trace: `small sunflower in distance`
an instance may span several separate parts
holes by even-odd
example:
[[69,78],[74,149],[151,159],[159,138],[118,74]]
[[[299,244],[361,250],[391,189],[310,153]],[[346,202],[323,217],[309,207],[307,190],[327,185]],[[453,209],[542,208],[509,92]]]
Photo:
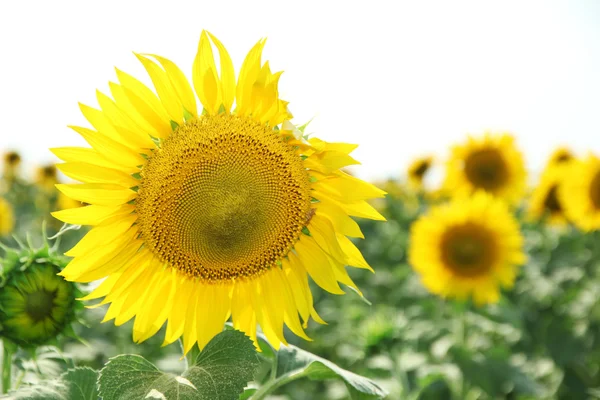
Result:
[[466,199],[456,199],[448,204],[437,206],[414,223],[411,229],[409,260],[414,270],[419,274],[424,285],[429,291],[440,296],[465,300],[470,297],[479,305],[498,302],[500,287],[509,288],[513,286],[518,266],[524,263],[526,258],[523,252],[523,239],[517,222],[505,202],[481,191]]
[[3,173],[2,177],[8,181],[14,181],[19,175],[19,170],[21,163],[21,158],[20,154],[15,151],[9,151],[4,154],[3,167]]
[[[133,336],[136,342],[145,341],[167,323],[165,345],[182,337],[186,354],[196,343],[202,349],[231,316],[233,326],[256,340],[257,324],[274,347],[286,342],[283,333],[284,323],[295,334],[308,340],[304,330],[310,317],[323,323],[315,310],[307,276],[330,293],[344,294],[339,283],[355,288],[345,266],[371,269],[349,238],[363,236],[352,216],[382,220],[382,216],[367,203],[368,199],[384,196],[385,192],[340,170],[357,163],[349,154],[358,146],[344,143],[329,143],[313,137],[308,140],[290,121],[292,116],[277,90],[281,72],[272,73],[268,62],[260,62],[265,40],[261,40],[249,51],[236,79],[233,64],[224,46],[210,33],[202,32],[192,71],[194,92],[181,70],[168,59],[153,55],[136,55],[152,79],[157,94],[133,77],[117,69],[118,83],[109,83],[113,99],[97,91],[100,110],[81,105],[81,110],[94,129],[72,127],[88,141],[93,148],[60,148],[52,151],[66,163],[58,165],[60,171],[83,184],[57,185],[60,191],[90,206],[53,213],[56,218],[68,223],[94,226],[88,234],[66,255],[75,257],[61,274],[71,281],[86,282],[107,278],[85,300],[104,298],[100,304],[110,303],[105,319],[120,325],[134,317]],[[218,53],[220,69],[214,64],[213,45]],[[200,98],[201,107],[197,106],[195,94]]]
[[564,147],[557,147],[553,152],[549,158],[547,165],[548,167],[552,166],[565,164],[575,160],[575,156],[568,148]]
[[468,196],[479,190],[483,190],[512,204],[518,203],[522,198],[526,189],[526,172],[522,155],[516,147],[512,136],[507,134],[494,134],[486,133],[483,137],[479,138],[470,137],[465,144],[454,146],[451,157],[447,164],[447,170],[444,188],[451,196]]
[[591,154],[584,160],[577,160],[573,162],[568,171],[568,179],[566,179],[559,192],[559,197],[569,218],[576,226],[585,231],[591,231],[600,229],[600,158]]
[[565,165],[558,164],[551,164],[543,173],[537,186],[531,195],[529,201],[528,214],[528,218],[532,220],[539,220],[547,216],[547,222],[552,225],[564,225],[569,223],[563,205],[559,195],[560,188],[568,171]]
[[409,165],[407,173],[409,185],[413,188],[418,190],[422,189],[423,185],[423,181],[425,176],[430,169],[433,163],[433,157],[427,156],[415,160]]
[[35,182],[38,187],[43,190],[48,192],[52,192],[55,190],[55,186],[58,182],[57,169],[54,164],[51,164],[38,167],[35,174]]
[[0,237],[9,235],[12,231],[14,227],[15,222],[15,218],[13,208],[10,203],[6,200],[0,196]]

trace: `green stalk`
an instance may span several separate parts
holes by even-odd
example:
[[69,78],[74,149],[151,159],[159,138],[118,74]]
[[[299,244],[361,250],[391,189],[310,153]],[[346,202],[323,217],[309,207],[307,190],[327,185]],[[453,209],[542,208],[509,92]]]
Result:
[[179,337],[179,341],[182,353],[182,358],[185,358],[187,363],[187,367],[188,369],[194,366],[197,358],[200,353],[200,351],[196,343],[186,355],[184,352],[184,348],[183,339]]
[[6,343],[3,343],[3,350],[2,373],[2,394],[7,394],[11,387],[12,365],[12,360],[13,352],[11,346],[7,346]]
[[285,374],[274,380],[270,380],[264,385],[255,392],[251,399],[252,400],[261,400],[266,399],[266,397],[280,387],[288,383],[301,378],[305,376],[305,371],[297,371]]

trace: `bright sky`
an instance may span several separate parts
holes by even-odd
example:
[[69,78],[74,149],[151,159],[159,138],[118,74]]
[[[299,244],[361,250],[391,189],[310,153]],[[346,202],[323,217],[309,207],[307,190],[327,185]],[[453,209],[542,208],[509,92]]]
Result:
[[285,70],[279,88],[299,124],[316,116],[309,130],[324,140],[360,143],[354,156],[364,164],[356,171],[365,178],[381,177],[402,171],[412,158],[427,152],[445,156],[449,145],[463,139],[466,133],[479,133],[486,129],[514,132],[531,168],[538,170],[555,145],[566,144],[581,152],[590,149],[600,154],[600,1],[415,1],[407,2],[311,1],[286,2],[246,1],[234,2],[210,1],[124,1],[70,2],[54,1],[0,1],[0,149],[19,148],[28,165],[55,160],[46,148],[84,143],[66,124],[86,124],[78,109],[77,101],[96,106],[95,88],[108,92],[107,81],[116,79],[113,65],[145,80],[145,72],[131,51],[155,53],[172,59],[189,75],[201,29],[211,30],[227,47],[238,69],[251,46],[261,37],[268,37],[265,55],[274,70]]

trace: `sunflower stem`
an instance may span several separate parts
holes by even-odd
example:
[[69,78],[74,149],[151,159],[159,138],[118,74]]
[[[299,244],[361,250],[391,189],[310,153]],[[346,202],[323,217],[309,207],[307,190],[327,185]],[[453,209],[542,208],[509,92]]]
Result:
[[4,340],[3,345],[3,350],[2,373],[2,394],[7,394],[11,387],[12,367],[12,361],[13,351],[10,345],[8,345]]
[[200,351],[197,345],[194,345],[190,350],[185,356],[187,363],[187,369],[191,368],[196,365],[196,360],[200,353]]
[[266,397],[280,387],[288,383],[301,378],[305,376],[305,371],[294,371],[289,373],[285,374],[274,380],[270,380],[257,390],[251,398],[251,400],[262,400],[268,398]]

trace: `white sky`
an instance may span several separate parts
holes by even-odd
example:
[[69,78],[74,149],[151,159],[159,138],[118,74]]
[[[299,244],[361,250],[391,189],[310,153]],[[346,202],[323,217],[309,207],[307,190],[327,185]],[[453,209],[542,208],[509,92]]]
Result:
[[66,124],[85,124],[76,104],[80,101],[96,107],[95,88],[107,92],[107,81],[116,79],[113,65],[145,80],[145,72],[131,51],[155,53],[172,59],[189,75],[201,29],[208,29],[226,45],[238,69],[247,51],[260,37],[268,37],[265,55],[274,70],[285,70],[280,82],[282,97],[288,100],[298,124],[316,116],[310,130],[324,140],[360,143],[355,155],[363,164],[357,171],[362,177],[381,177],[401,171],[411,159],[425,152],[445,156],[448,145],[463,139],[466,133],[478,133],[488,129],[514,132],[531,168],[538,170],[554,146],[564,143],[580,151],[600,151],[600,1],[419,1],[405,2],[299,1],[292,3],[280,1],[162,1],[0,1],[0,149],[19,148],[28,165],[55,160],[46,148],[84,143]]

